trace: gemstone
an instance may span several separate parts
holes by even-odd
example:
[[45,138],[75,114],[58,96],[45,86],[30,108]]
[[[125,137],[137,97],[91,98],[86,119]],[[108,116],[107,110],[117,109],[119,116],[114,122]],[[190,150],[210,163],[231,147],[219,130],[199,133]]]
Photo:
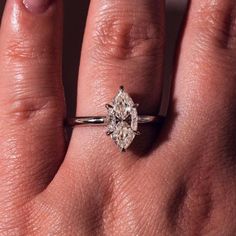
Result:
[[108,113],[107,117],[108,125],[107,132],[122,151],[124,151],[130,146],[134,139],[137,133],[138,127],[138,114],[136,106],[133,101],[129,94],[125,91],[123,87],[121,87],[117,95],[113,100],[111,105],[108,104],[107,107]]
[[124,121],[122,121],[117,123],[116,128],[112,134],[111,135],[112,138],[121,150],[126,150],[130,145],[134,139],[135,138],[135,134],[128,123]]
[[118,94],[114,99],[113,103],[114,111],[118,119],[124,120],[130,115],[132,108],[133,110],[134,103],[127,93],[123,90],[121,88]]

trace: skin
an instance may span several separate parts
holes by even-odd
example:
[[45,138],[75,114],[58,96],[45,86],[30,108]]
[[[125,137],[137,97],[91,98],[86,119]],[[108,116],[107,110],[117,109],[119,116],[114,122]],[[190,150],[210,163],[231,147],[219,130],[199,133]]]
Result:
[[[61,79],[62,29],[62,2],[56,0],[47,8],[36,12],[26,8],[21,0],[8,0],[5,9],[0,31],[0,210],[0,235],[139,235],[143,236],[170,235],[193,236],[202,235],[213,236],[217,235],[232,236],[236,234],[236,127],[235,123],[236,115],[236,2],[231,0],[192,0],[189,4],[189,8],[180,43],[169,113],[165,122],[161,128],[149,127],[144,128],[143,133],[126,153],[120,153],[110,138],[106,137],[104,128],[83,127],[74,129],[71,141],[68,148],[65,142],[63,121],[66,116]],[[87,21],[79,73],[77,115],[99,115],[105,112],[104,105],[112,99],[122,83],[140,105],[139,112],[145,114],[156,114],[159,108],[161,92],[164,45],[164,0],[138,0],[134,1],[120,0],[92,0]]]

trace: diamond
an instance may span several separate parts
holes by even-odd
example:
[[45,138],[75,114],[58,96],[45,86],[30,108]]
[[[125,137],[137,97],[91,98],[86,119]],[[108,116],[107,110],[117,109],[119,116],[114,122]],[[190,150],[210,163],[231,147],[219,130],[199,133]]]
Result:
[[134,139],[135,138],[135,134],[128,123],[124,121],[122,121],[117,123],[115,131],[111,134],[111,136],[112,138],[119,147],[122,150],[126,150],[130,145]]
[[115,114],[116,113],[118,119],[119,117],[121,120],[125,120],[130,114],[131,110],[133,109],[134,103],[127,93],[122,89],[121,88],[118,94],[114,99],[113,103],[114,109]]
[[108,123],[108,133],[113,133],[115,131],[116,127],[116,116],[115,112],[113,108],[108,107],[107,110],[108,108],[108,113],[107,117]]
[[122,151],[124,151],[130,146],[134,139],[137,133],[138,127],[138,119],[137,104],[135,105],[131,97],[125,91],[123,87],[121,87],[117,95],[113,100],[113,101],[111,105],[107,104],[108,116],[107,114],[108,127],[107,134],[111,136],[111,137],[117,145]]

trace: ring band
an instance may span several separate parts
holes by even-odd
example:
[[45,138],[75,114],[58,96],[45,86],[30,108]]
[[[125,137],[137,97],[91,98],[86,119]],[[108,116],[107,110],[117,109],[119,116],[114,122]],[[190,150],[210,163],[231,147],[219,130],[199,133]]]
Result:
[[[86,126],[90,125],[99,126],[105,126],[109,124],[109,120],[108,120],[107,116],[89,116],[87,117],[77,117],[69,119],[68,120],[68,125],[73,127],[74,126]],[[145,115],[141,115],[139,116],[138,117],[138,123],[141,124],[156,123],[160,123],[163,121],[163,117],[161,116],[153,116]]]
[[134,103],[132,99],[129,95],[125,90],[123,86],[121,86],[119,91],[117,95],[113,100],[111,104],[106,104],[107,112],[107,116],[94,116],[78,117],[72,118],[67,121],[69,126],[90,126],[88,125],[97,126],[107,126],[107,135],[110,136],[121,150],[124,151],[130,146],[136,136],[141,134],[138,130],[138,124],[158,123],[156,124],[161,123],[165,117],[160,116],[144,115],[138,115],[137,109],[139,105]]

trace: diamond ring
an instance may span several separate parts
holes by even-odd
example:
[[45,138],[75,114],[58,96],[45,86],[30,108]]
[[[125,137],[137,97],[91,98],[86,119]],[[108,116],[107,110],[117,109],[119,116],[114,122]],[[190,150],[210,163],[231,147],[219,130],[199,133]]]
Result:
[[121,150],[122,151],[126,151],[133,141],[137,135],[140,135],[140,132],[138,130],[138,124],[155,123],[159,123],[163,121],[164,116],[139,115],[137,109],[139,105],[134,103],[132,99],[129,95],[125,90],[123,86],[121,86],[119,92],[113,100],[111,104],[106,104],[105,106],[107,109],[107,116],[99,116],[77,117],[68,120],[69,126],[82,126],[90,125],[103,126],[107,126],[107,130],[106,132],[108,136],[110,136]]

